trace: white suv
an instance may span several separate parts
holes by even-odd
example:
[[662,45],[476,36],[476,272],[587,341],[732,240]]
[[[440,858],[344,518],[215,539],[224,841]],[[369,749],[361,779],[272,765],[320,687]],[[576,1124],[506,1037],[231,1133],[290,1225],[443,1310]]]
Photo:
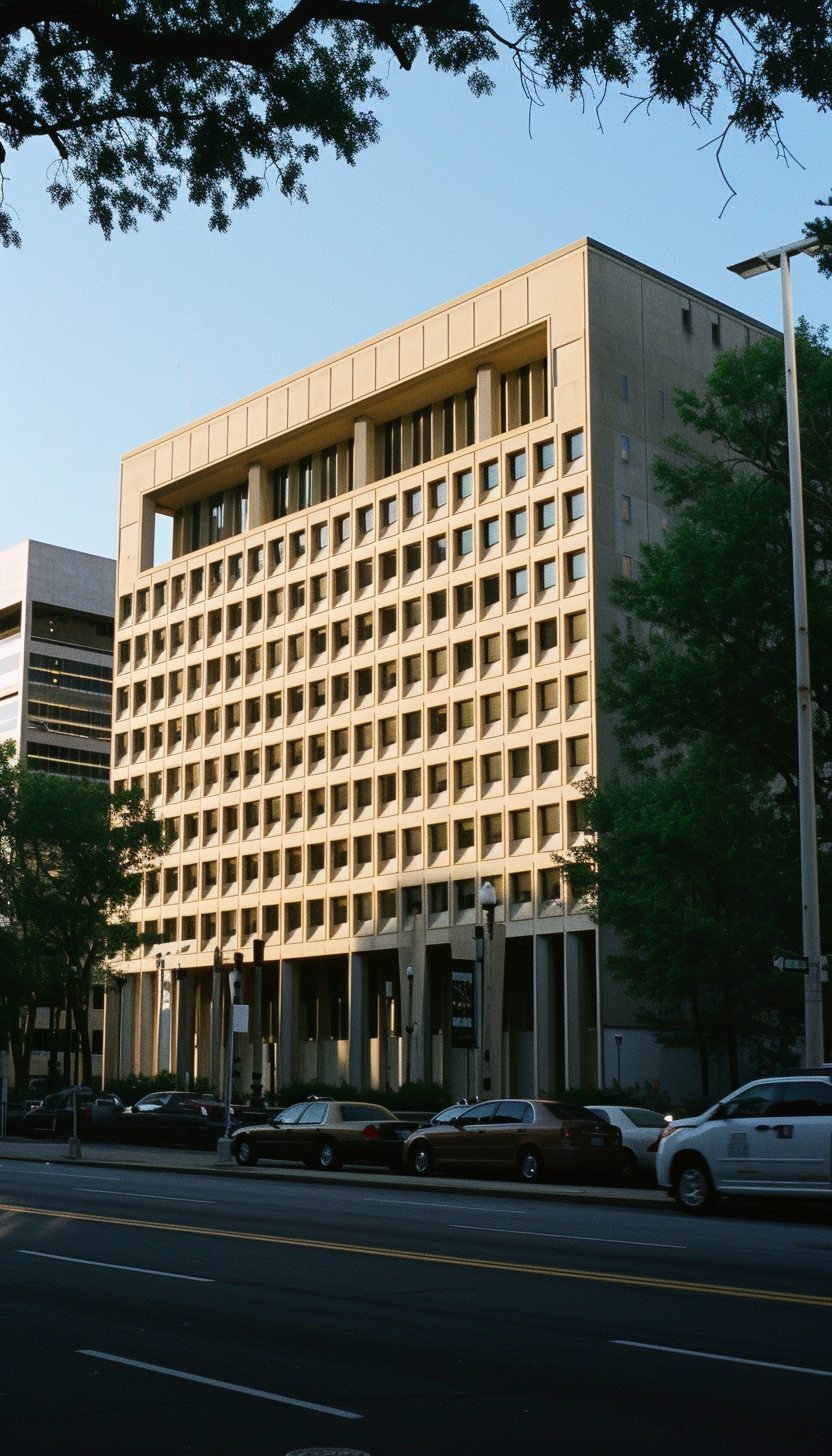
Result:
[[656,1172],[658,1185],[671,1189],[679,1207],[688,1213],[708,1213],[713,1207],[718,1194],[832,1198],[832,1075],[794,1074],[788,1077],[771,1078],[747,1084],[699,1117],[669,1124],[659,1140]]

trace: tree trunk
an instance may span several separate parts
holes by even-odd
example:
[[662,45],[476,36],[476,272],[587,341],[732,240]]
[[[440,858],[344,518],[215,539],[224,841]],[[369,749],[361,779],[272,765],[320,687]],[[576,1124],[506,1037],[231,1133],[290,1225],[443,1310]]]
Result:
[[[32,991],[29,996],[22,1045],[20,1080],[18,1084],[28,1089],[30,1077],[30,1065],[35,1035],[38,1007],[38,997],[36,992]],[[16,1066],[15,1073],[17,1083],[18,1081],[18,1072]]]
[[701,1085],[703,1096],[709,1097],[710,1093],[710,1075],[708,1049],[702,1026],[699,1003],[698,987],[695,983],[691,991],[691,1006],[693,1029],[696,1047],[699,1060]]
[[82,1085],[92,1087],[92,1061],[91,1042],[89,1028],[89,1001],[76,1001],[73,1006],[73,1013],[80,1044],[82,1064],[81,1075]]
[[58,1061],[60,1026],[60,1008],[58,1004],[53,1004],[49,1008],[50,1045],[47,1078],[47,1084],[49,1092],[57,1090],[59,1084]]

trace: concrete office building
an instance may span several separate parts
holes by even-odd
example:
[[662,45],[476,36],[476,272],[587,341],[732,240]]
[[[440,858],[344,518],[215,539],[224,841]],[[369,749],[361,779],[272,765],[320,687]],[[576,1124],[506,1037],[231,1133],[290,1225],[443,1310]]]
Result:
[[[115,561],[98,556],[28,540],[0,552],[0,741],[13,741],[18,755],[30,769],[109,782],[110,759]],[[47,1009],[39,1010],[31,1070],[33,1076],[46,1074],[50,1039]],[[95,993],[91,1020],[95,1070],[100,1073],[103,1030],[103,990]]]
[[[651,457],[675,425],[672,390],[702,386],[718,352],[762,335],[763,326],[587,239],[125,456],[121,484],[113,780],[142,783],[168,828],[168,850],[134,910],[153,944],[129,963],[119,1007],[121,1065],[218,1077],[223,976],[213,963],[265,941],[264,1028],[267,1084],[302,1076],[394,1087],[406,1076],[446,1081],[454,1092],[532,1093],[614,1077],[614,1032],[626,1028],[623,1080],[658,1076],[672,1084],[668,1057],[636,1023],[622,991],[602,974],[604,936],[569,898],[550,857],[581,838],[581,779],[614,763],[615,743],[596,710],[596,676],[615,617],[607,599],[610,578],[629,571],[643,540],[660,540],[666,522],[651,479]],[[496,887],[496,923],[480,997],[481,1049],[471,1053],[452,1012],[453,973],[470,970],[483,881]],[[158,521],[172,516],[172,560],[153,565]]]

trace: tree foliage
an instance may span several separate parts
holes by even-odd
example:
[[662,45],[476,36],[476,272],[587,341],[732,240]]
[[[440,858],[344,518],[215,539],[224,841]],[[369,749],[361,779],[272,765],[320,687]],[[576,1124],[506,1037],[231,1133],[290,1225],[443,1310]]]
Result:
[[[643,1007],[643,1017],[665,1043],[696,1047],[706,1087],[709,1060],[725,1054],[735,1081],[742,1047],[753,1051],[761,1068],[778,1062],[796,1042],[801,1018],[802,985],[771,968],[774,953],[800,947],[800,873],[798,828],[796,698],[788,465],[782,346],[774,339],[719,357],[704,397],[680,392],[674,402],[688,435],[674,438],[654,468],[673,521],[665,544],[643,544],[637,575],[612,582],[612,600],[625,614],[626,628],[610,634],[610,658],[600,682],[601,706],[615,718],[623,771],[586,790],[590,838],[567,868],[573,891],[590,897],[595,914],[619,933],[622,948],[610,964]],[[815,733],[822,920],[826,921],[832,899],[832,358],[825,336],[800,325],[798,355]],[[705,450],[693,444],[697,433],[709,442]]]
[[[303,170],[326,145],[349,163],[379,136],[378,120],[370,107],[386,95],[381,77],[392,59],[408,72],[419,60],[440,72],[463,78],[477,96],[491,91],[493,80],[486,68],[502,56],[512,58],[530,100],[549,89],[597,96],[610,85],[637,89],[639,101],[675,102],[710,122],[721,98],[727,103],[727,127],[751,139],[771,138],[778,147],[783,95],[794,92],[825,110],[832,96],[832,14],[823,0],[772,0],[752,5],[633,0],[575,5],[571,0],[515,0],[496,16],[471,0],[305,0],[286,10],[265,0],[2,0],[0,6],[0,157],[34,139],[49,138],[57,159],[49,195],[63,208],[82,190],[92,219],[109,236],[114,227],[131,228],[140,216],[164,217],[183,182],[191,201],[209,206],[211,227],[227,228],[230,208],[248,206],[272,179],[287,197],[304,197]],[[0,229],[5,244],[20,242],[10,214],[0,211]]]
[[93,985],[102,979],[107,959],[137,944],[137,929],[129,919],[129,909],[139,889],[141,869],[154,862],[161,848],[161,827],[137,789],[113,794],[102,784],[33,772],[16,765],[7,750],[0,760],[0,902],[8,959],[3,958],[0,987],[18,1080],[27,1080],[34,1012],[39,1004],[67,1011],[78,1034],[85,1082],[92,1074],[89,1010]]

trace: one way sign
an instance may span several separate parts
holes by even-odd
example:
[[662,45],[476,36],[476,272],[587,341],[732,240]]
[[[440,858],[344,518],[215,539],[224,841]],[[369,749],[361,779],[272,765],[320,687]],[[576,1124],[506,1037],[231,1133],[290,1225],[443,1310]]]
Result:
[[808,958],[804,957],[792,956],[789,957],[781,955],[774,958],[773,964],[776,969],[783,971],[792,971],[807,974],[809,969],[809,963]]

